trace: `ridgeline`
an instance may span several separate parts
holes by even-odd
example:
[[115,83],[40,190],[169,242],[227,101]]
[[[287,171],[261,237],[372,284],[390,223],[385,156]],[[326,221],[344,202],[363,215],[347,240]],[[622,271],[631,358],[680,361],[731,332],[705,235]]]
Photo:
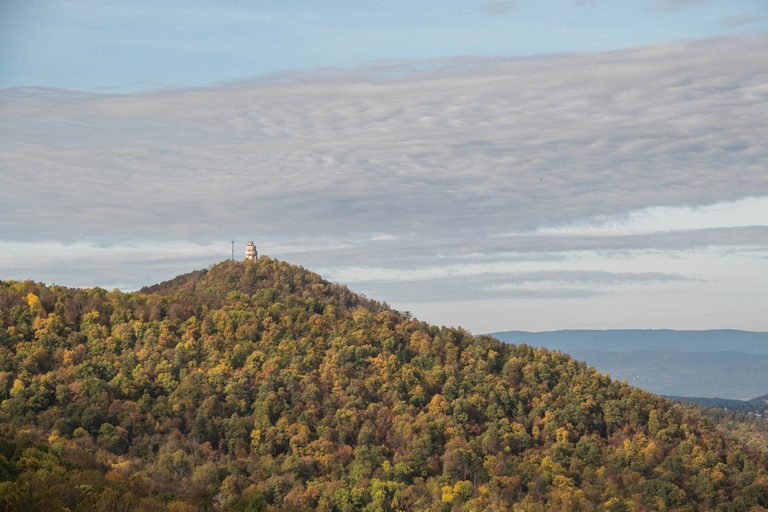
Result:
[[767,457],[719,434],[712,422],[673,406],[669,401],[613,380],[558,352],[506,344],[488,336],[474,337],[464,330],[430,326],[324,280],[305,269],[264,257],[254,262],[224,262],[133,293],[42,285],[33,281],[0,283],[0,511],[102,510],[251,511],[507,510],[512,511],[763,511],[768,507]]

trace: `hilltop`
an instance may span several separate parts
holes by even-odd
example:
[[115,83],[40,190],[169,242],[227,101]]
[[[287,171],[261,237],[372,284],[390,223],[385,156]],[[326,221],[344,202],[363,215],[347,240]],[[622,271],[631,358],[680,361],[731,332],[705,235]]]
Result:
[[30,282],[0,281],[0,509],[9,511],[58,510],[320,510],[324,511],[383,510],[601,510],[612,511],[688,510],[759,511],[768,507],[767,457],[725,437],[710,422],[659,397],[614,380],[561,353],[419,322],[299,267],[264,257],[254,262],[225,262],[131,293],[99,289],[73,289]]

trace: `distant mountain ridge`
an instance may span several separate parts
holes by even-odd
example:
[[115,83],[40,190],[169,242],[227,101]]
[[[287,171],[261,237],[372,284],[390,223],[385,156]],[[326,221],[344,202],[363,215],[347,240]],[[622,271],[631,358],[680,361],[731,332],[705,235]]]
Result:
[[490,335],[507,342],[516,344],[523,343],[533,346],[541,346],[569,353],[573,350],[629,351],[670,350],[685,352],[708,352],[733,351],[756,354],[768,355],[768,332],[747,331],[726,329],[714,330],[629,330],[566,330],[535,332],[517,331],[490,332]]
[[663,397],[672,400],[689,402],[701,405],[706,407],[721,408],[729,410],[738,410],[747,412],[754,410],[768,409],[768,404],[765,396],[756,398],[749,400],[738,400],[732,399],[697,397],[665,396]]
[[699,353],[657,350],[651,351],[618,352],[600,351],[572,351],[568,354],[579,360],[584,360],[597,369],[603,371],[620,380],[626,380],[630,384],[658,394],[678,396],[722,397],[743,400],[749,400],[768,391],[768,356],[734,351],[724,352]]
[[721,398],[747,400],[766,394],[768,390],[768,333],[732,330],[679,331],[669,330],[564,330],[544,332],[511,331],[492,333],[491,335],[505,342],[516,344],[524,343],[532,346],[561,351],[586,362],[602,372],[651,392],[668,396]]

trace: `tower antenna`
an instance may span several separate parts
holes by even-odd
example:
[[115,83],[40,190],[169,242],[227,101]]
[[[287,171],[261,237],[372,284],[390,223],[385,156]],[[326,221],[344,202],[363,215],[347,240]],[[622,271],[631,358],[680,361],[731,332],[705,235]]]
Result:
[[235,242],[236,241],[232,240],[232,254],[231,258],[233,262],[234,260],[234,246]]

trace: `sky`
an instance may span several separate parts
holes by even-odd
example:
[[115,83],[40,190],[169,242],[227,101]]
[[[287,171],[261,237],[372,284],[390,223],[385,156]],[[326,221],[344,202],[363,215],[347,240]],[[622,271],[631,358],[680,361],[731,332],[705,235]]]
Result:
[[7,0],[0,2],[0,279],[27,279],[70,286],[134,290],[228,258],[233,240],[240,260],[247,240],[256,240],[260,253],[297,264],[433,324],[465,327],[476,334],[504,330],[611,329],[736,329],[768,331],[768,60],[768,4],[761,0],[606,0],[386,2],[323,2]]

